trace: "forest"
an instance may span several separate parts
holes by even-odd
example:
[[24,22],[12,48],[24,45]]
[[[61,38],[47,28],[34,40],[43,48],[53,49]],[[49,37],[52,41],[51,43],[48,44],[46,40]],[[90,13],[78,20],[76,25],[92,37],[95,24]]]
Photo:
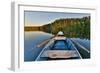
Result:
[[88,17],[78,18],[64,18],[58,19],[50,23],[42,25],[44,26],[38,27],[25,27],[24,30],[27,31],[43,31],[49,33],[51,33],[55,35],[60,31],[63,31],[65,36],[67,37],[74,38],[72,37],[77,38],[81,38],[90,39],[90,16],[86,16]]
[[86,16],[88,17],[78,18],[73,18],[59,19],[54,21],[54,22],[47,24],[46,24],[43,26],[41,28],[42,31],[54,34],[56,35],[59,31],[63,31],[66,37],[69,37],[74,38],[72,37],[78,38],[76,37],[81,38],[91,39],[90,38],[90,16]]

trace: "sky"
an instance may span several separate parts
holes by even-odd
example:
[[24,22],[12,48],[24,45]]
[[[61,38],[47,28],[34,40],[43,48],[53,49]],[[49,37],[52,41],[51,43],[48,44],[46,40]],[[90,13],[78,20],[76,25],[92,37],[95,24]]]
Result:
[[53,22],[57,19],[66,18],[81,18],[85,16],[90,16],[90,14],[84,13],[71,13],[57,12],[46,12],[40,11],[42,12],[38,11],[24,11],[25,21],[25,26],[41,26],[45,24],[47,24]]

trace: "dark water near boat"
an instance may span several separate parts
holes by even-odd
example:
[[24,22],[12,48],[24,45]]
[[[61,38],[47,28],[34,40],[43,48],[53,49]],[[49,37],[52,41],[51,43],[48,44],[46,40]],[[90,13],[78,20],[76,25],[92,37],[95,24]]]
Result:
[[74,38],[72,38],[72,39],[80,44],[90,51],[90,40],[86,39]]
[[[40,47],[40,48],[36,46],[39,44],[45,40],[46,40],[52,37],[54,35],[46,33],[41,31],[37,31],[35,32],[25,32],[25,34],[24,39],[25,37],[24,42],[24,61],[27,61],[25,62],[30,61],[34,61],[40,52],[43,48],[44,47]],[[78,38],[74,38],[72,39],[78,42],[87,48],[90,49],[90,40],[82,39]],[[61,44],[62,43],[58,43],[57,45]],[[64,45],[63,42],[62,45]]]

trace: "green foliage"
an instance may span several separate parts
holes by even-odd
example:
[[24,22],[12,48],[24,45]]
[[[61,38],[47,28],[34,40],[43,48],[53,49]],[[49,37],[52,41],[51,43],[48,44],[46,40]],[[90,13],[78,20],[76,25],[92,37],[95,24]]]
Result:
[[86,17],[80,18],[73,18],[59,19],[54,21],[54,22],[47,24],[46,24],[40,28],[41,30],[46,32],[51,33],[56,35],[59,31],[63,31],[66,37],[76,37],[90,39],[90,16]]

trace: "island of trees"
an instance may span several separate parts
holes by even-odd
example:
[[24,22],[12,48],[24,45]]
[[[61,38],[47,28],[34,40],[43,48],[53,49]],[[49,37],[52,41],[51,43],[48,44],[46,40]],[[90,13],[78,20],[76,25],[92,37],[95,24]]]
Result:
[[83,38],[90,39],[90,16],[86,16],[88,17],[78,18],[66,18],[58,19],[53,22],[49,23],[39,27],[38,25],[37,27],[31,26],[32,27],[27,26],[29,27],[25,26],[24,30],[27,31],[43,31],[49,33],[51,33],[55,35],[60,31],[63,31],[66,37],[74,37],[78,38],[76,37]]

